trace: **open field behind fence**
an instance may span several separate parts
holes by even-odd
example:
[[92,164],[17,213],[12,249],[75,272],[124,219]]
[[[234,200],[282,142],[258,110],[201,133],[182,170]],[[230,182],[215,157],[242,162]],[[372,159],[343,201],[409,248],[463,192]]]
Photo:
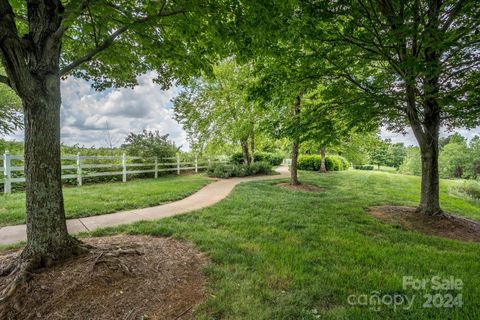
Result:
[[[196,155],[194,156],[189,155],[185,156],[179,155],[175,157],[151,158],[145,158],[133,156],[127,156],[124,154],[120,156],[83,156],[79,154],[72,156],[61,156],[62,168],[62,179],[81,186],[85,180],[100,177],[121,177],[124,183],[132,176],[154,176],[156,179],[160,174],[167,173],[174,173],[179,174],[183,171],[192,171],[196,172],[206,169],[210,163],[219,162],[223,162],[218,159],[201,158]],[[5,151],[1,160],[0,173],[0,188],[7,194],[12,192],[12,185],[25,183],[24,168],[25,170],[24,157],[21,155],[12,155]]]

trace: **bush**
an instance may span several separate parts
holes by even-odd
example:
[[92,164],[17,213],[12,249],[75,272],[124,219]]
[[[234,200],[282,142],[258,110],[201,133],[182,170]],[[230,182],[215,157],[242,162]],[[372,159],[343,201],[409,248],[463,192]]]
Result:
[[243,153],[241,152],[236,152],[230,156],[230,163],[235,164],[244,164]]
[[319,171],[320,167],[320,156],[316,155],[300,155],[298,158],[297,163],[297,167],[299,170],[318,171]]
[[[257,152],[259,153],[255,153],[255,162],[267,162],[272,166],[277,166],[281,164],[284,158],[280,155],[273,153],[261,152]],[[233,164],[244,164],[243,156],[242,152],[238,152],[233,154],[230,158],[230,162]]]
[[480,200],[480,183],[479,183],[475,181],[466,181],[459,185],[455,187],[454,186],[455,191],[459,192],[459,193],[467,196],[475,200]]
[[279,155],[280,154],[262,152],[260,153],[256,153],[255,156],[255,161],[263,162],[267,162],[271,165],[274,166],[280,166],[283,160],[283,156]]
[[270,174],[273,172],[270,164],[266,162],[256,162],[250,165],[240,164],[218,163],[210,165],[207,169],[207,175],[210,177],[224,178],[239,177],[258,175],[265,175]]
[[269,162],[261,161],[259,161],[254,163],[249,166],[245,166],[249,168],[249,175],[265,175],[273,173],[272,166]]
[[[298,163],[297,165],[299,170],[318,171],[320,170],[321,161],[321,157],[318,155],[300,155],[298,159]],[[325,163],[327,171],[338,171],[347,170],[350,166],[347,160],[340,156],[332,155],[328,155],[325,159]]]
[[374,166],[372,165],[357,165],[353,167],[355,168],[353,169],[362,170],[374,170]]

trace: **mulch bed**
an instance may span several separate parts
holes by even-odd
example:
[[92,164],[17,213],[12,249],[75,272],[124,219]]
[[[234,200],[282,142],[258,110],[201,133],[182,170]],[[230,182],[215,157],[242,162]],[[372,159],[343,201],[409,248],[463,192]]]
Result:
[[[17,292],[15,297],[6,303],[2,319],[132,319],[190,319],[196,307],[204,298],[205,279],[202,270],[207,263],[207,258],[198,251],[189,242],[166,238],[143,236],[121,236],[81,239],[85,242],[95,247],[89,254],[76,258],[33,275],[26,288]],[[18,255],[9,253],[0,257],[0,262],[4,263]],[[5,278],[0,278],[0,290],[5,286]]]
[[291,190],[307,192],[322,192],[325,190],[324,189],[315,185],[307,184],[291,185],[288,183],[279,183],[274,186],[276,186],[284,188],[287,188]]
[[451,239],[469,242],[480,242],[480,222],[475,221],[461,217],[447,214],[443,216],[430,216],[418,213],[415,208],[403,206],[376,206],[368,209],[369,214],[387,223],[395,225],[399,225],[409,230],[414,230],[429,235],[433,235]]

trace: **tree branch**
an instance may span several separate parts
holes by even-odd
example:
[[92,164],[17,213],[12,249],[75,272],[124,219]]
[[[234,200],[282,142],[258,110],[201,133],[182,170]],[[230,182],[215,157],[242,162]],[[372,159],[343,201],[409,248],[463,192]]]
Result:
[[64,76],[69,73],[74,69],[84,63],[89,61],[99,53],[105,50],[111,46],[115,41],[118,37],[133,27],[133,26],[147,22],[154,18],[158,18],[172,16],[186,12],[183,10],[177,10],[175,11],[165,12],[159,11],[156,15],[144,17],[137,20],[127,25],[122,26],[114,32],[107,38],[89,51],[88,53],[67,65],[60,71],[60,75]]
[[17,93],[21,92],[24,94],[31,94],[32,88],[27,84],[31,77],[27,65],[25,57],[25,51],[23,47],[22,40],[18,35],[18,33],[15,21],[15,16],[12,8],[8,0],[0,0],[0,48],[3,59],[3,63],[7,76],[2,75],[1,82],[6,84],[13,88]]
[[442,28],[442,32],[445,33],[449,28],[455,19],[462,9],[466,1],[464,0],[458,0],[455,5],[450,12],[447,19]]

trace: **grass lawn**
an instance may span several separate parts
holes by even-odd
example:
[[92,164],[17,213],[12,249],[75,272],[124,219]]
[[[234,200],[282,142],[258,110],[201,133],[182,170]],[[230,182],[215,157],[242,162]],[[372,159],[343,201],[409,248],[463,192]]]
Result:
[[[192,213],[156,221],[139,223],[96,231],[95,236],[120,233],[145,234],[183,238],[192,241],[211,258],[212,263],[205,271],[209,279],[207,299],[196,313],[199,319],[452,319],[480,319],[480,245],[428,236],[383,223],[365,213],[365,207],[384,204],[416,205],[419,197],[420,178],[382,172],[352,171],[324,174],[301,172],[301,181],[315,184],[325,189],[324,193],[303,193],[274,186],[272,181],[258,181],[239,185],[227,199],[211,207]],[[360,305],[350,305],[347,298],[351,295],[369,295],[376,290],[381,295],[404,295],[414,299],[411,309],[381,305],[379,310]],[[410,276],[420,279],[429,279],[433,276],[447,277],[452,276],[463,281],[463,290],[433,291],[429,286],[424,290],[402,289],[402,276]],[[480,220],[480,205],[447,194],[447,187],[455,181],[442,181],[442,206],[449,212]],[[423,308],[424,293],[462,294],[463,306],[452,308]]]
[[[207,184],[209,180],[205,175],[201,174],[196,175],[176,176],[167,176],[156,179],[141,179],[129,181],[125,183],[118,182],[87,185],[80,187],[68,187],[64,188],[64,197],[66,214],[67,218],[74,218],[91,216],[115,212],[123,210],[153,206],[163,203],[181,199],[191,194]],[[0,195],[0,226],[25,223],[25,192],[18,192],[8,195]]]

